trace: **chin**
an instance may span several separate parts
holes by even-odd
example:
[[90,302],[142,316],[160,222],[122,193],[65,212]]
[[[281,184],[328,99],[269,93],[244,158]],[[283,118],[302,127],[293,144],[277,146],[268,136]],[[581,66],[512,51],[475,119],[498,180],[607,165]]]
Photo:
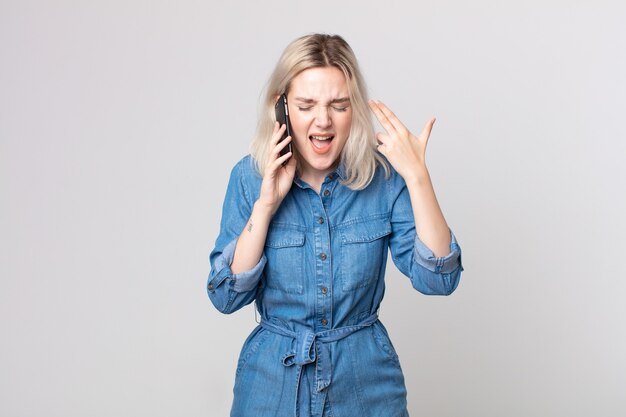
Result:
[[330,169],[334,166],[336,161],[337,161],[338,157],[326,156],[328,157],[321,158],[317,157],[312,160],[307,160],[307,162],[312,169],[319,170],[326,170]]
[[305,148],[303,153],[302,149],[296,148],[297,152],[298,152],[297,157],[300,163],[301,168],[307,168],[314,171],[320,172],[332,170],[340,158],[340,152],[338,155],[334,150],[323,155],[316,154],[313,150]]

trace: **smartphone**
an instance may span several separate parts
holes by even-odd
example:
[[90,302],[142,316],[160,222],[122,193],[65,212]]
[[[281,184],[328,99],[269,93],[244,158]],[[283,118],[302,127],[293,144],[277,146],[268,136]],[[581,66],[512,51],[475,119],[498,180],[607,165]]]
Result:
[[[275,105],[275,115],[277,120],[281,126],[284,124],[286,125],[286,129],[282,137],[279,142],[283,140],[288,136],[292,135],[290,122],[289,117],[287,97],[286,94],[282,94],[277,101]],[[281,150],[280,155],[281,156],[285,155],[288,152],[292,152],[292,143],[290,142],[286,147]]]

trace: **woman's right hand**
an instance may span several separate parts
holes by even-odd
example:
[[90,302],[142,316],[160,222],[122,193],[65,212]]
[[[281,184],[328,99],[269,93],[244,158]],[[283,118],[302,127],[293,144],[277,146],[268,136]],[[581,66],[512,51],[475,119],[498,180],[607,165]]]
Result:
[[[292,140],[290,135],[284,141],[279,142],[286,128],[285,124],[281,126],[276,121],[270,143],[270,153],[269,160],[264,173],[258,202],[270,210],[273,215],[276,212],[284,198],[291,188],[296,168],[296,161],[291,151],[280,157],[280,151],[288,145]],[[284,165],[282,164],[286,161],[289,161]]]

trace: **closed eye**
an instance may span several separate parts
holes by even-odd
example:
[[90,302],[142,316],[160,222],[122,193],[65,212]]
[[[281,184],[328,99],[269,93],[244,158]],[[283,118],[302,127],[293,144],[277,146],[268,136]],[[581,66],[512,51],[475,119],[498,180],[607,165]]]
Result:
[[302,107],[298,106],[298,110],[303,111],[309,111],[313,108],[311,107]]

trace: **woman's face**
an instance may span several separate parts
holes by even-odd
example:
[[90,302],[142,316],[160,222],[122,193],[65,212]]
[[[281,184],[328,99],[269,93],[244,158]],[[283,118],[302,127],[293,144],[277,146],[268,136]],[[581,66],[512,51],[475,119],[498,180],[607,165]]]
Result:
[[338,69],[334,67],[321,67],[306,70],[297,75],[292,81],[288,95],[289,115],[292,127],[293,142],[295,146],[300,164],[302,179],[314,179],[321,180],[334,169],[350,133],[352,118],[352,111],[347,84],[344,74]]

